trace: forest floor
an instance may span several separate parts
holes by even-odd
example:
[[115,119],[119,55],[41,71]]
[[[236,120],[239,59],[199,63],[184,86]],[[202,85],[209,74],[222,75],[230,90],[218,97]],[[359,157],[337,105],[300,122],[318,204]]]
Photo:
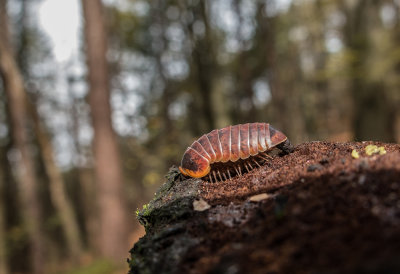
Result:
[[[293,153],[283,156],[277,155],[267,164],[231,181],[213,183],[193,179],[180,181],[179,175],[172,170],[167,181],[156,196],[138,215],[139,219],[145,226],[147,234],[131,249],[132,258],[130,264],[132,273],[321,273],[400,273],[400,145],[371,142],[345,143],[310,142],[297,146]],[[371,144],[384,147],[386,153],[367,155],[366,148]],[[357,159],[353,149],[359,154]]]

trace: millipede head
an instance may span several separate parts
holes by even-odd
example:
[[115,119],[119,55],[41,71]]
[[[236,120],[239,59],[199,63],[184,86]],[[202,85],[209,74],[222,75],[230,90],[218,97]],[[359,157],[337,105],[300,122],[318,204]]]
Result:
[[285,153],[283,154],[288,154],[294,151],[294,147],[293,146],[290,142],[289,139],[287,139],[282,143],[277,146],[277,147]]
[[283,143],[288,140],[287,138],[281,131],[277,130],[271,126],[269,126],[270,137],[269,135],[269,137],[271,141],[271,147],[274,147],[279,145]]

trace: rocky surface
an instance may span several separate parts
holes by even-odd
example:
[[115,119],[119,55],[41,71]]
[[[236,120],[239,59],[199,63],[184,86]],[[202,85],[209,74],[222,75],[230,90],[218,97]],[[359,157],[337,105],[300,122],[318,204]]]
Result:
[[[297,146],[292,154],[281,156],[277,155],[265,165],[231,181],[212,183],[194,179],[183,179],[176,169],[171,169],[166,180],[153,200],[138,213],[139,220],[145,226],[146,235],[137,242],[131,251],[130,273],[400,273],[400,146],[396,144],[386,144],[369,142],[355,143],[338,143],[312,142]],[[383,147],[386,153],[377,151],[367,156],[365,148],[372,144]]]

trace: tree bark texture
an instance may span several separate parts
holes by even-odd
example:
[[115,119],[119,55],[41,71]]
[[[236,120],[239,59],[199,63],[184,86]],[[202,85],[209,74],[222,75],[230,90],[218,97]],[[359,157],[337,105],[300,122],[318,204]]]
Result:
[[126,256],[128,248],[128,223],[123,186],[123,180],[120,156],[118,149],[116,137],[112,127],[111,116],[109,78],[108,66],[106,58],[107,48],[107,42],[103,15],[102,12],[102,4],[100,0],[82,0],[83,11],[85,20],[85,35],[88,73],[90,89],[89,100],[94,131],[94,145],[95,169],[97,186],[97,198],[99,203],[100,233],[99,231],[100,250],[103,256],[119,261]]
[[37,193],[37,182],[32,154],[30,150],[27,128],[26,95],[24,89],[23,80],[17,66],[11,50],[11,46],[9,41],[7,15],[6,8],[7,4],[7,0],[0,0],[0,16],[1,20],[0,31],[0,70],[4,85],[9,107],[9,112],[12,130],[12,136],[15,148],[19,156],[16,165],[16,179],[19,185],[19,189],[21,208],[31,244],[32,273],[43,273],[44,259],[43,233],[41,227],[41,222],[40,205]]

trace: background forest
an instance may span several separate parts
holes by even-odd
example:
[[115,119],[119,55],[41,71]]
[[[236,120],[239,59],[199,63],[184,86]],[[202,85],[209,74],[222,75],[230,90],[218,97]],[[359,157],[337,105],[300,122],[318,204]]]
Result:
[[126,272],[129,247],[144,233],[135,219],[135,210],[151,198],[171,165],[177,165],[186,147],[197,137],[215,128],[246,122],[268,122],[284,132],[294,144],[315,140],[339,141],[372,140],[400,142],[400,0],[214,0],[210,1],[190,0],[113,0],[80,0],[82,26],[79,43],[80,53],[60,65],[55,61],[50,40],[38,23],[39,19],[35,10],[40,3],[49,0],[0,0],[0,273],[108,273],[115,271]]

